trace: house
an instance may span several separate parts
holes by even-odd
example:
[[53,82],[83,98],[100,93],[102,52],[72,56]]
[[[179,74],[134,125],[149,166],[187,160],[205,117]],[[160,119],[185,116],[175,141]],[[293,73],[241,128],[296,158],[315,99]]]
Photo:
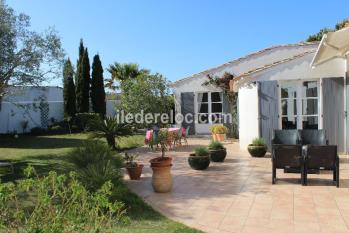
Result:
[[[63,88],[54,86],[15,86],[9,88],[5,96],[0,101],[0,134],[21,133],[30,132],[31,129],[35,127],[46,128],[52,123],[62,121],[64,118],[63,95]],[[116,114],[115,106],[121,103],[119,99],[107,100],[106,105],[107,115],[111,116]]]
[[[226,72],[233,74],[234,78],[231,82],[231,90],[238,93],[239,135],[240,148],[245,150],[254,137],[263,137],[270,147],[273,129],[325,129],[330,144],[337,144],[339,152],[347,152],[349,145],[349,123],[347,123],[347,108],[349,104],[346,93],[349,89],[346,82],[348,61],[345,52],[331,58],[317,62],[315,68],[313,60],[323,53],[323,47],[330,47],[324,39],[321,43],[304,43],[276,46],[259,51],[216,67],[177,81],[173,85],[176,102],[176,112],[184,114],[190,112],[197,114],[216,114],[217,107],[213,112],[215,101],[212,96],[223,91],[218,88],[201,85],[207,77],[208,74],[214,76],[221,76]],[[209,126],[216,123],[209,120],[205,122],[195,122],[191,125],[195,130],[191,133],[200,134],[208,134]],[[200,107],[202,102],[207,103],[207,108]],[[217,109],[221,113],[225,113],[224,107]],[[345,37],[343,41],[349,41],[349,33]],[[341,30],[349,32],[349,27]],[[203,101],[205,95],[209,97]],[[183,123],[184,127],[188,125]]]

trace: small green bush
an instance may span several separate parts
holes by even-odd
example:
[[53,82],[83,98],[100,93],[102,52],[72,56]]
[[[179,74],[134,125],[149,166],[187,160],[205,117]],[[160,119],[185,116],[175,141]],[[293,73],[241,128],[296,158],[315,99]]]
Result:
[[255,138],[254,140],[253,138],[252,145],[258,146],[262,146],[266,144],[264,138]]
[[75,119],[74,121],[78,128],[83,131],[86,130],[87,130],[88,126],[91,121],[100,120],[100,115],[95,113],[78,113],[77,115],[76,113]]
[[63,132],[66,130],[60,125],[54,125],[52,126],[48,129],[52,132],[55,132],[60,133],[58,132]]
[[110,181],[116,184],[120,182],[121,178],[121,170],[120,170],[123,165],[123,161],[122,157],[114,152],[110,148],[100,141],[95,140],[93,141],[84,142],[83,146],[76,148],[72,150],[69,156],[72,163],[76,165],[77,171],[77,175],[80,181],[90,190],[96,190],[102,186],[106,182]]
[[112,183],[108,182],[102,185],[100,189],[93,193],[85,189],[76,178],[76,174],[72,172],[68,175],[57,175],[57,173],[52,171],[46,176],[41,178],[32,175],[36,172],[31,166],[24,170],[27,178],[17,181],[16,184],[12,183],[0,183],[0,232],[11,232],[112,232],[117,225],[129,220],[125,215],[125,208],[124,204],[118,201],[111,201],[114,187]]
[[222,143],[218,141],[212,141],[209,146],[209,149],[216,150],[224,149],[224,147]]
[[34,135],[41,135],[46,133],[47,131],[46,129],[39,127],[35,127],[31,129],[31,134]]
[[206,147],[200,146],[202,147],[197,147],[195,150],[195,155],[198,156],[207,156],[209,155],[209,151]]
[[214,125],[209,128],[209,129],[211,133],[216,134],[224,134],[228,133],[228,128],[222,125]]

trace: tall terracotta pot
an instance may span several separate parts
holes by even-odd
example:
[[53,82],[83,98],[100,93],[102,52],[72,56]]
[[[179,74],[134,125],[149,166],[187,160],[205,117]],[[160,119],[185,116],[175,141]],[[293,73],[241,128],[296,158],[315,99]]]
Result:
[[223,142],[225,139],[225,134],[215,134],[215,140],[218,141]]
[[150,160],[152,171],[153,169],[152,180],[152,185],[155,192],[162,193],[170,192],[172,188],[173,183],[173,179],[171,173],[172,162],[172,158],[171,157],[167,157],[163,158],[159,157],[160,158],[155,158]]

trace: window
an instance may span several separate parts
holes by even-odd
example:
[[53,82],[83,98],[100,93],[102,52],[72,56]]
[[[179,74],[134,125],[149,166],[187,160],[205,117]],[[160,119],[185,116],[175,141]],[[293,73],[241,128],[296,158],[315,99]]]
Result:
[[318,129],[319,123],[319,110],[318,108],[319,104],[318,83],[317,81],[295,82],[285,82],[280,85],[280,91],[281,99],[280,97],[281,115],[281,123],[282,129]]
[[217,123],[221,123],[222,121],[223,103],[223,99],[222,92],[206,92],[202,93],[198,93],[197,96],[197,105],[198,123],[200,124]]

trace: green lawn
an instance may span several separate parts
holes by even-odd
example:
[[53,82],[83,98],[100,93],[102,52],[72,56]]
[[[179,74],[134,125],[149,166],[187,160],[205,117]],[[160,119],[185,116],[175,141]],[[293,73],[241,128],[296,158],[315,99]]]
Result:
[[[12,137],[0,137],[0,160],[9,160],[13,161],[15,169],[15,175],[5,175],[1,177],[3,182],[16,180],[21,178],[23,169],[29,164],[33,165],[39,174],[46,174],[49,170],[54,170],[58,172],[64,173],[75,168],[67,160],[68,153],[71,149],[80,145],[87,139],[87,134],[73,134],[71,135],[33,136],[21,136],[16,139]],[[127,214],[131,220],[130,224],[120,226],[114,231],[119,232],[147,232],[151,233],[174,232],[200,232],[170,220],[155,211],[138,197],[126,189],[121,199],[128,206]],[[143,145],[144,135],[136,135],[134,136],[122,138],[118,143],[120,150],[123,150]]]

